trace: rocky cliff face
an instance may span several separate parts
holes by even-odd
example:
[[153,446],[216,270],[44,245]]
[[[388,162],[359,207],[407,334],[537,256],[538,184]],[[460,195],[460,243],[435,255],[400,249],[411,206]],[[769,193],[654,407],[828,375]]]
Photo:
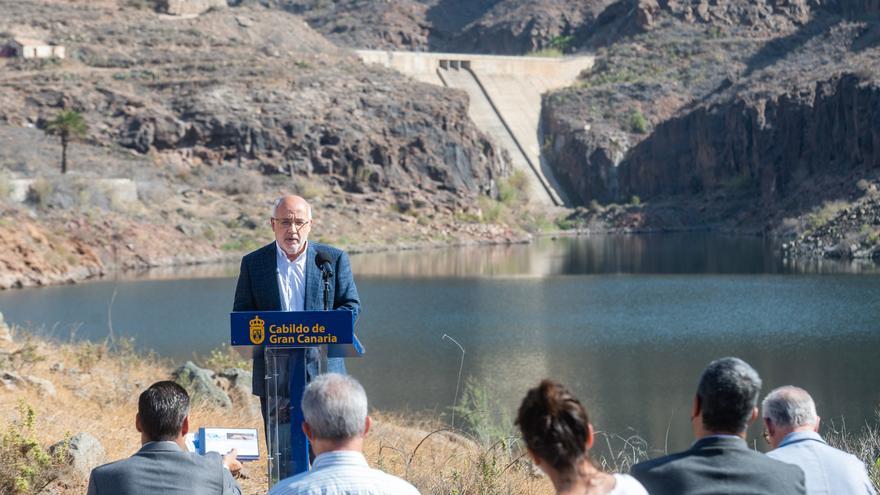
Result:
[[778,215],[784,199],[805,183],[824,177],[842,177],[855,170],[877,167],[877,82],[880,78],[877,16],[863,15],[859,23],[838,14],[853,3],[755,2],[659,2],[652,10],[657,17],[642,33],[600,49],[598,64],[576,86],[545,96],[543,114],[546,157],[573,197],[583,202],[625,202],[636,196],[645,199],[712,197],[719,190],[733,191],[738,198],[752,195],[752,221],[758,224]]
[[316,29],[340,45],[358,48],[500,54],[520,55],[548,48],[570,48],[572,40],[588,27],[609,0],[405,0],[389,2],[363,2],[355,0],[344,0],[330,3],[313,0],[258,0],[261,4],[290,11],[302,16]]
[[629,151],[618,166],[622,197],[637,195],[644,198],[672,195],[700,194],[730,186],[754,189],[762,207],[770,210],[806,181],[815,181],[820,177],[845,177],[855,170],[880,168],[880,85],[852,74],[844,74],[810,87],[779,95],[740,97],[722,104],[699,108],[683,116],[659,124],[649,137]]
[[602,0],[594,1],[546,0],[536,2],[532,0],[507,0],[499,2],[477,19],[466,25],[447,37],[445,44],[438,44],[437,49],[466,53],[527,54],[550,48],[565,51],[573,48],[574,39],[580,36],[591,24],[607,2]]

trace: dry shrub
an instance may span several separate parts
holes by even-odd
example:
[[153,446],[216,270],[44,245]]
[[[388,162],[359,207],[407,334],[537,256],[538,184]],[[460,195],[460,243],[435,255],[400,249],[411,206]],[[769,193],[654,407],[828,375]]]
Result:
[[554,492],[551,483],[536,470],[526,458],[518,440],[511,438],[501,440],[489,446],[484,446],[464,432],[453,430],[436,422],[426,421],[414,424],[412,420],[386,415],[374,415],[374,427],[367,439],[365,447],[365,455],[372,466],[408,480],[424,494],[550,494]]
[[220,187],[222,191],[229,195],[242,195],[251,196],[261,192],[264,190],[262,177],[250,173],[245,174],[237,174],[224,177],[220,182]]
[[829,445],[849,453],[857,457],[865,463],[869,477],[875,489],[880,491],[880,425],[880,409],[875,414],[875,425],[865,424],[859,433],[851,433],[844,422],[838,429],[833,423],[829,431],[825,433],[825,438]]

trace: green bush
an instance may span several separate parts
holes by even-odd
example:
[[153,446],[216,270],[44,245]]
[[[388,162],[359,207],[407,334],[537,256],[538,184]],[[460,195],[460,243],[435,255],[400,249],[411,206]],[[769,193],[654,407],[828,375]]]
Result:
[[498,194],[498,200],[503,204],[508,205],[525,198],[528,181],[527,173],[521,170],[516,170],[508,178],[499,181]]
[[646,133],[648,129],[648,121],[641,112],[637,108],[630,113],[629,121],[629,125],[631,132],[635,133],[642,134]]
[[574,41],[574,36],[571,35],[563,36],[560,35],[553,38],[549,41],[548,46],[561,52],[565,52],[570,49]]
[[33,408],[21,401],[18,408],[19,420],[10,422],[0,440],[0,493],[15,495],[27,495],[41,493],[45,487],[64,473],[68,467],[67,462],[69,451],[67,441],[50,453],[40,445],[35,436],[36,414]]
[[484,197],[480,197],[479,204],[482,214],[481,220],[485,223],[493,223],[499,221],[503,215],[504,206],[501,202],[495,201],[490,198]]
[[825,201],[821,207],[816,209],[808,215],[807,220],[809,227],[814,230],[822,227],[829,223],[838,215],[840,211],[848,207],[848,203],[844,201]]
[[561,230],[573,230],[581,228],[584,222],[580,219],[569,218],[565,215],[558,217],[555,221],[556,226]]
[[491,391],[491,385],[489,381],[481,382],[470,376],[466,381],[460,404],[455,408],[455,412],[463,419],[466,429],[476,437],[483,446],[489,446],[497,442],[514,436],[513,422],[507,412],[497,410],[498,398]]

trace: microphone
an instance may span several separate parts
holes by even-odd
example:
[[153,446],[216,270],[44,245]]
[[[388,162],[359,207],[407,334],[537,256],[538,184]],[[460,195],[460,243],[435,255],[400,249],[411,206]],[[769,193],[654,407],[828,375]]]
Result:
[[315,263],[323,273],[325,279],[333,276],[333,271],[330,257],[325,253],[321,251],[318,251],[315,258]]
[[324,309],[325,311],[329,310],[331,306],[330,297],[330,279],[333,275],[331,260],[329,256],[324,251],[318,251],[315,257],[315,262],[316,264],[322,272],[323,283],[324,287],[323,293]]

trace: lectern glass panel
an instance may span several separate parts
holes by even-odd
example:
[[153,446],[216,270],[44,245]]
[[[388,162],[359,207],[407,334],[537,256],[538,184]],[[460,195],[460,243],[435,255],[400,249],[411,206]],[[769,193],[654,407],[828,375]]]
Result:
[[294,354],[302,350],[287,348],[267,347],[265,351],[266,371],[266,400],[267,416],[266,429],[269,476],[269,487],[273,486],[278,481],[297,473],[293,468],[293,447],[291,443],[291,425],[290,370],[297,360]]

